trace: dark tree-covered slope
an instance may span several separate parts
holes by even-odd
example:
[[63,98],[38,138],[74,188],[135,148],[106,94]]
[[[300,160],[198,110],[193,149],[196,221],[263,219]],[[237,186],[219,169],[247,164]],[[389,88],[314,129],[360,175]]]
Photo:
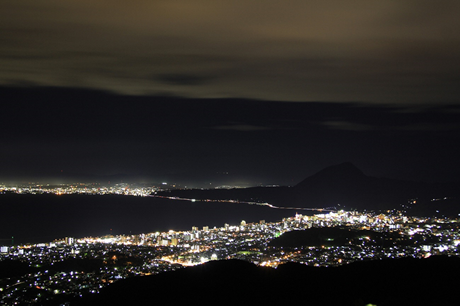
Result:
[[120,281],[108,287],[93,299],[81,301],[85,305],[156,305],[160,304],[179,305],[197,304],[202,305],[268,305],[300,303],[304,305],[355,305],[362,306],[372,303],[380,306],[393,305],[458,305],[457,288],[457,276],[460,271],[460,258],[432,257],[427,259],[403,259],[361,262],[335,268],[315,268],[292,263],[282,265],[275,269],[258,267],[249,263],[236,260],[209,262],[203,265],[152,276],[134,278]]

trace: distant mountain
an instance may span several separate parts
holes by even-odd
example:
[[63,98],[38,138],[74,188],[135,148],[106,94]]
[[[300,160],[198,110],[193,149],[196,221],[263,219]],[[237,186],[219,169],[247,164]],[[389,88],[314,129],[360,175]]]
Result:
[[350,163],[345,163],[329,167],[307,178],[295,186],[291,193],[291,200],[298,205],[315,207],[315,204],[320,207],[331,206],[336,207],[343,206],[348,207],[369,208],[373,209],[380,208],[392,208],[396,205],[406,203],[408,199],[417,197],[421,188],[415,183],[367,176],[359,169]]
[[299,187],[306,186],[313,183],[328,183],[342,184],[344,181],[361,182],[367,179],[363,172],[351,163],[350,162],[346,162],[341,164],[333,166],[328,167],[307,178],[295,186]]
[[419,205],[428,203],[433,199],[440,199],[446,197],[459,198],[459,192],[457,186],[445,184],[432,184],[366,176],[362,171],[352,164],[348,162],[326,168],[319,172],[307,178],[295,186],[290,193],[290,200],[295,204],[304,207],[315,207],[315,203],[320,207],[324,207],[331,206],[339,208],[381,209],[401,208],[401,205],[406,205],[410,199],[416,199]]
[[161,301],[174,305],[186,305],[190,304],[209,305],[348,305],[458,305],[457,282],[450,277],[460,273],[460,259],[455,257],[440,257],[434,256],[427,259],[419,259],[407,258],[376,261],[358,262],[334,268],[319,268],[293,263],[282,264],[276,269],[258,267],[250,263],[238,260],[216,261],[197,266],[151,276],[137,277],[119,281],[103,289],[100,294],[87,299],[83,299],[81,305],[156,305]]
[[[292,187],[274,187],[268,188],[258,187],[241,189],[219,190],[179,190],[161,194],[198,199],[221,199],[260,202],[268,202],[275,205],[285,207],[298,207],[321,208],[334,207],[338,209],[349,209],[353,208],[373,210],[382,209],[400,209],[402,204],[410,207],[414,213],[421,213],[434,214],[442,205],[446,215],[457,215],[460,209],[460,188],[453,184],[431,184],[420,182],[415,182],[367,176],[359,169],[351,163],[347,162],[341,164],[328,167],[309,177]],[[417,205],[406,205],[410,199],[415,199]],[[433,199],[443,199],[433,204]]]

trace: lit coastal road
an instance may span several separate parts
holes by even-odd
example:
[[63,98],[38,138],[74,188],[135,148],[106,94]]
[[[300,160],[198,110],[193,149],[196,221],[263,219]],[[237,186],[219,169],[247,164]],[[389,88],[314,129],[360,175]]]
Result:
[[251,202],[232,200],[224,200],[202,199],[196,199],[177,197],[172,197],[153,195],[148,195],[151,197],[166,199],[175,200],[188,201],[195,202],[199,201],[204,202],[211,202],[232,203],[236,203],[247,204],[252,205],[267,206],[274,209],[297,210],[311,211],[328,212],[336,212],[337,210],[326,208],[316,208],[294,207],[279,207],[272,204],[266,203]]

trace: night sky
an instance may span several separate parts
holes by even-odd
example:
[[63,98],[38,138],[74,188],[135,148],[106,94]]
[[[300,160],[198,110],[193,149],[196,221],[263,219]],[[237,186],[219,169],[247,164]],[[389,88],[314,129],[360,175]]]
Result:
[[75,1],[17,1],[3,0],[0,4],[0,130],[2,137],[0,152],[0,183],[17,180],[48,180],[77,175],[95,178],[121,174],[138,181],[173,182],[193,186],[278,184],[291,186],[327,166],[350,161],[369,175],[420,181],[460,181],[460,17],[460,2],[455,0],[345,1],[258,1],[181,1]]

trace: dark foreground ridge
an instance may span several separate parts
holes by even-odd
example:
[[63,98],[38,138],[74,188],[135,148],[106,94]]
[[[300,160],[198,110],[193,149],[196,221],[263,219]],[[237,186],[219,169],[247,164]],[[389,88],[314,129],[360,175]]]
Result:
[[163,303],[170,305],[188,305],[192,304],[205,305],[291,305],[291,303],[300,303],[304,305],[345,305],[362,306],[372,304],[380,306],[391,305],[459,305],[457,293],[458,277],[460,270],[460,258],[446,257],[432,257],[427,259],[397,259],[377,261],[361,262],[335,268],[318,268],[292,263],[281,265],[276,269],[259,267],[247,262],[235,260],[209,262],[203,265],[183,269],[152,276],[139,277],[120,281],[106,288],[90,300],[84,300],[81,305],[157,305]]

